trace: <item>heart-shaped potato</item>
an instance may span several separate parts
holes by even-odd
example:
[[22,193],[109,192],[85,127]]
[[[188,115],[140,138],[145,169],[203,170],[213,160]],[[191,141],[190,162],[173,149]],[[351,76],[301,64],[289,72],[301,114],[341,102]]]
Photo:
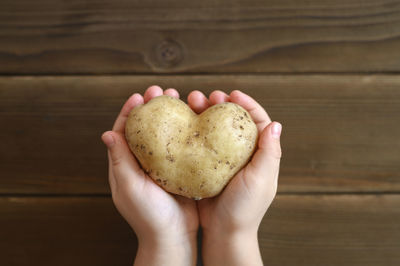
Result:
[[198,199],[215,196],[220,193],[230,180],[249,160],[255,150],[258,134],[256,126],[248,112],[238,105],[233,103],[223,103],[212,106],[199,115],[195,114],[183,101],[167,96],[160,96],[154,98],[147,103],[136,107],[131,111],[126,123],[125,135],[131,150],[139,161],[145,172],[166,191],[191,198]]

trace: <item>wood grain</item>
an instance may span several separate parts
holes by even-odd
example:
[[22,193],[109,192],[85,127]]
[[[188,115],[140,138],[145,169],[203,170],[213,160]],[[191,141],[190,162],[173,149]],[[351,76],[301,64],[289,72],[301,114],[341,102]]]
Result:
[[[259,240],[261,252],[266,265],[308,265],[341,265],[362,266],[377,265],[393,266],[400,264],[400,227],[400,195],[368,196],[340,195],[334,196],[309,196],[283,195],[277,197],[263,221],[259,231]],[[107,197],[88,198],[76,197],[0,197],[0,239],[8,241],[0,241],[0,247],[3,265],[102,265],[131,265],[135,255],[137,243],[135,236],[113,207],[111,199]]]
[[0,73],[14,74],[57,73],[126,73],[241,72],[286,72],[398,72],[400,68],[400,1],[344,0],[325,1],[309,0],[262,1],[258,0],[190,1],[178,0],[165,2],[160,0],[152,1],[108,1],[102,0],[74,1],[19,0],[0,2]]
[[135,92],[142,93],[150,85],[155,83],[166,87],[176,87],[184,100],[190,90],[201,89],[207,94],[216,88],[227,91],[240,88],[261,103],[273,119],[282,122],[284,128],[282,137],[283,153],[280,178],[279,192],[400,192],[400,166],[398,162],[400,155],[400,75],[296,75],[292,76],[234,75],[212,76],[146,76],[4,77],[0,78],[0,125],[0,140],[0,193],[75,194],[108,193],[106,151],[100,140],[101,133],[110,129],[124,101]]
[[400,195],[380,195],[361,196],[353,195],[331,196],[294,196],[278,196],[264,219],[259,231],[259,241],[265,265],[289,266],[296,265],[324,265],[328,266],[345,265],[398,265],[400,261]]
[[59,197],[55,198],[39,197],[0,197],[0,204],[0,245],[2,265],[16,266],[29,265],[83,265],[132,265],[137,247],[137,241],[133,232],[114,207],[111,198],[69,198]]

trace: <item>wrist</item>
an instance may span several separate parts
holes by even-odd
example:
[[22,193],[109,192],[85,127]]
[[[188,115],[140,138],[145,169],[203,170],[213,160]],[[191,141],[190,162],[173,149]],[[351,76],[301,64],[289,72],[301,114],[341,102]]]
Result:
[[154,236],[150,235],[138,237],[138,250],[134,265],[184,265],[195,265],[197,257],[197,234],[175,235],[170,235],[166,234],[164,235],[160,235]]
[[[247,224],[247,226],[240,226],[236,225],[232,226],[221,224],[223,225],[219,225],[215,224],[210,227],[201,227],[203,235],[203,239],[205,237],[214,240],[233,240],[239,238],[246,238],[257,239],[258,229],[259,225],[251,225]],[[212,239],[216,237],[218,239]]]
[[205,264],[210,265],[262,265],[262,261],[259,249],[257,233],[257,229],[251,228],[238,230],[228,231],[220,230],[222,231],[203,231],[202,255],[204,259]]
[[208,247],[215,245],[216,246],[220,246],[228,248],[234,248],[239,245],[244,245],[247,243],[258,243],[257,229],[251,228],[236,230],[211,230],[213,231],[203,229],[203,234],[202,238],[204,243],[206,243]]

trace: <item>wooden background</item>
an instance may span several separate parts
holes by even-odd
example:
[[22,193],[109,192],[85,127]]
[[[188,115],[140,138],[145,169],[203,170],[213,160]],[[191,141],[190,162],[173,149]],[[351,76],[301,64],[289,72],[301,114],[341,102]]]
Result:
[[263,221],[258,235],[265,265],[400,265],[400,1],[380,0],[266,0],[148,1],[62,0],[0,0],[0,265],[132,265],[137,243],[133,233],[114,208],[107,182],[106,150],[100,140],[101,133],[110,128],[124,101],[134,92],[142,92],[152,84],[177,88],[184,98],[191,90],[198,89],[208,93],[215,89],[227,91],[241,89],[259,101],[274,119],[283,123],[283,155],[278,195]]

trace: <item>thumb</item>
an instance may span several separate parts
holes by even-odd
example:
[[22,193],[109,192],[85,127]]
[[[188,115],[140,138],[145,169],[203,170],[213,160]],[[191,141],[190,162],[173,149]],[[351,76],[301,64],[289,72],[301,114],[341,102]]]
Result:
[[109,159],[109,164],[113,171],[114,175],[118,183],[118,179],[124,179],[128,176],[133,172],[137,172],[141,170],[141,169],[136,160],[132,154],[124,137],[122,134],[114,131],[107,131],[101,136],[102,140],[108,149]]
[[273,185],[277,180],[281,156],[281,152],[280,137],[282,129],[282,125],[278,122],[271,122],[268,126],[264,128],[259,138],[258,145],[258,150],[257,150],[248,166],[250,171],[256,176],[261,176],[268,179],[268,182],[272,182]]

